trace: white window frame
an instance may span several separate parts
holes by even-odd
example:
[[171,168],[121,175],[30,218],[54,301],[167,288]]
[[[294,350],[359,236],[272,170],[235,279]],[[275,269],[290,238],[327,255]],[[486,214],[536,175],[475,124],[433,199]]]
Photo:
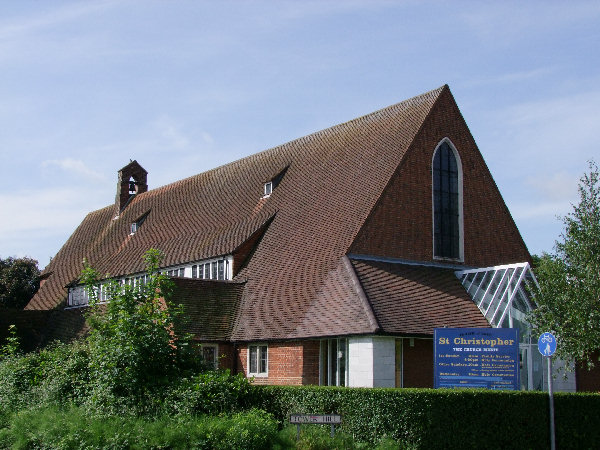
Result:
[[[434,260],[443,261],[464,262],[464,226],[463,203],[463,175],[462,162],[459,154],[455,146],[448,137],[445,137],[439,141],[434,150],[431,161],[431,194],[432,202],[431,206],[432,234],[432,252]],[[433,176],[434,178],[434,159],[440,147],[443,143],[447,143],[453,153],[456,160],[458,173],[458,205],[459,249],[459,258],[449,258],[435,255],[435,198]]]
[[[172,266],[161,269],[162,272],[170,276],[176,276],[197,279],[226,281],[233,279],[233,256],[231,255],[219,256],[221,257],[193,261],[183,265]],[[222,264],[222,273],[223,277],[219,279],[219,264]],[[193,266],[196,266],[196,278],[193,277]],[[209,276],[206,276],[206,272],[207,266],[208,264]],[[177,271],[178,275],[169,275],[176,271]],[[183,269],[183,275],[181,275],[181,269]],[[212,276],[214,272],[216,278]]]
[[264,187],[264,196],[262,197],[268,197],[272,194],[273,188],[273,182],[271,181],[267,182],[265,182]]
[[[213,280],[218,281],[225,281],[233,279],[233,255],[220,256],[220,257],[194,261],[183,265],[178,265],[161,268],[160,273],[170,276],[177,277],[192,278],[192,266],[197,266],[197,279]],[[77,285],[69,288],[66,308],[74,308],[85,307],[89,305],[89,300],[84,285]],[[138,286],[147,282],[146,274],[142,272],[137,272],[115,279],[122,285]],[[104,303],[106,300],[106,294],[105,289],[101,286],[108,280],[103,280],[100,284],[101,291],[99,297],[99,303]],[[204,269],[207,264],[210,269],[210,277],[200,276],[200,273],[204,274]],[[219,278],[219,265],[221,265],[222,278]],[[213,279],[213,266],[217,277]]]
[[[247,366],[248,376],[259,377],[267,377],[268,375],[269,358],[268,355],[268,344],[264,343],[254,343],[248,345],[247,350]],[[265,366],[265,370],[261,372],[261,348],[265,348],[265,355],[266,359]],[[251,371],[251,354],[256,352],[256,371]]]

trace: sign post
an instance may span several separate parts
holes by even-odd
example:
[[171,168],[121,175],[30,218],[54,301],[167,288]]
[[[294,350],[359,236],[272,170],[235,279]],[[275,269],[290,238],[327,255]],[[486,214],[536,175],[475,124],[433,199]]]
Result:
[[331,437],[334,438],[335,426],[337,424],[341,424],[342,420],[341,415],[337,414],[325,414],[321,415],[301,414],[292,414],[290,417],[290,423],[296,424],[297,428],[297,440],[299,440],[300,434],[300,424],[329,424],[331,427]]
[[552,355],[555,353],[557,345],[556,339],[550,332],[545,332],[538,338],[538,350],[543,356],[547,357],[548,371],[548,384],[549,398],[550,420],[550,434],[551,450],[555,450],[555,435],[554,412],[553,392],[552,375]]

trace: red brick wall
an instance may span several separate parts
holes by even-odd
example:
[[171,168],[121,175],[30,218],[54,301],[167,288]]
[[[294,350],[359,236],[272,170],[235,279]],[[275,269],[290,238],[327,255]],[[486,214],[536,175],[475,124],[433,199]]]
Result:
[[448,89],[442,94],[375,207],[351,247],[350,252],[355,253],[424,261],[433,261],[432,210],[432,159],[435,148],[443,138],[448,137],[456,147],[461,159],[463,174],[464,258],[465,265],[482,267],[530,260],[530,256],[468,128]]
[[116,199],[116,214],[118,215],[125,206],[130,197],[129,190],[129,180],[131,177],[138,183],[137,188],[137,194],[145,193],[148,189],[147,182],[147,172],[136,162],[132,162],[119,171],[118,176],[118,181]]
[[234,366],[234,354],[233,345],[229,343],[218,343],[218,358],[219,356],[218,365],[219,369],[228,369],[233,372]]
[[433,388],[433,340],[429,339],[413,339],[414,346],[410,347],[410,339],[407,338],[403,340],[403,387],[408,388]]
[[302,384],[306,384],[319,385],[319,365],[320,345],[320,341],[315,340],[313,341],[307,341],[303,342],[303,380]]
[[595,362],[595,367],[590,371],[578,364],[576,367],[576,388],[577,392],[600,392],[600,368],[598,365],[598,360],[599,354],[597,352],[592,355],[592,357]]
[[[293,342],[268,342],[268,377],[257,376],[253,379],[255,384],[288,385],[318,384],[319,358],[319,341],[297,341]],[[237,346],[237,357],[238,371],[247,375],[248,371],[248,346],[245,344]]]

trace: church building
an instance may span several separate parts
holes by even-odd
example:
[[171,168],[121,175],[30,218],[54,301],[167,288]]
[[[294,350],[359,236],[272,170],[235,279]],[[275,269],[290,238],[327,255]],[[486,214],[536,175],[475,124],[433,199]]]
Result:
[[[119,169],[115,201],[100,210],[90,212],[46,268],[41,287],[25,309],[45,316],[45,328],[36,335],[41,345],[55,338],[70,340],[85,333],[84,312],[89,301],[79,280],[84,257],[97,271],[128,284],[144,283],[143,253],[154,247],[164,254],[161,270],[175,282],[174,302],[183,304],[189,330],[202,345],[204,357],[220,367],[252,377],[256,384],[308,384],[374,387],[433,387],[433,334],[435,328],[498,327],[519,328],[522,389],[542,389],[543,363],[525,316],[533,306],[527,294],[527,283],[536,283],[530,268],[531,256],[447,85],[386,108],[153,190],[150,175],[136,160]],[[575,390],[573,379],[562,386],[566,390]]]

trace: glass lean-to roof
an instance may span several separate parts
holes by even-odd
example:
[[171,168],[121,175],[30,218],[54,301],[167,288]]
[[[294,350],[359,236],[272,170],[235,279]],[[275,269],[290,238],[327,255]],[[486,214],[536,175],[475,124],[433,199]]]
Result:
[[527,320],[527,315],[534,308],[534,304],[529,295],[530,287],[538,284],[528,262],[520,263],[485,268],[456,271],[456,275],[482,313],[493,327],[500,328],[518,328],[521,342],[528,342],[531,334],[531,328]]

